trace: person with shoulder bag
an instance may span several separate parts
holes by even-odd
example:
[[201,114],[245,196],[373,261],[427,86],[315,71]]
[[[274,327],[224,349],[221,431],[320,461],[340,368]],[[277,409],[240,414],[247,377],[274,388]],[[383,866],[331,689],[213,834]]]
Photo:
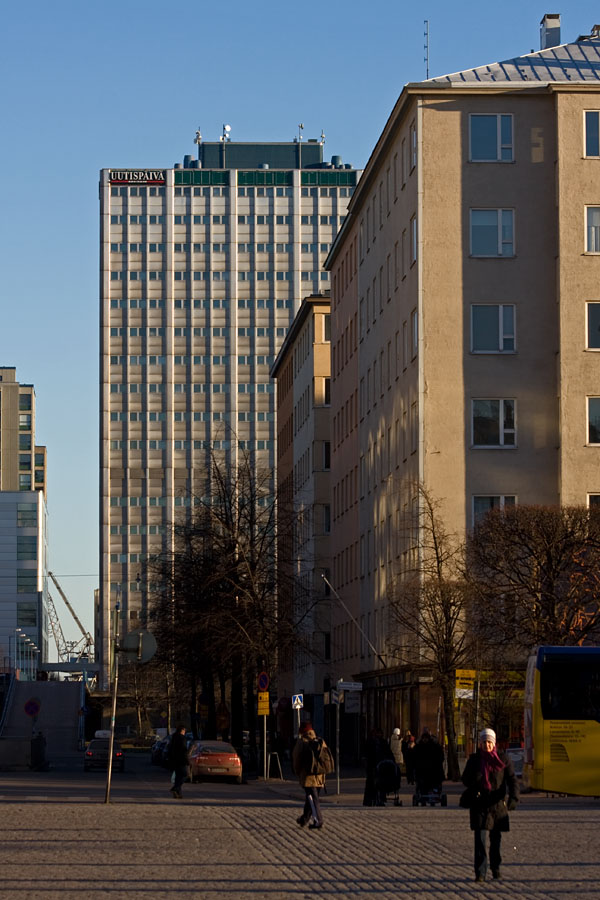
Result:
[[502,833],[510,830],[508,812],[516,808],[519,798],[518,786],[512,763],[504,753],[496,750],[496,734],[491,728],[484,728],[479,736],[479,745],[477,751],[469,757],[461,779],[466,787],[460,799],[460,805],[470,809],[470,827],[474,834],[474,859],[475,881],[485,882],[488,868],[487,842],[489,833],[489,862],[494,880],[502,877],[500,868],[502,860],[500,850]]
[[311,723],[302,724],[299,736],[292,753],[292,765],[294,773],[299,776],[299,781],[305,792],[305,801],[302,815],[296,821],[302,828],[308,824],[310,829],[320,829],[323,825],[323,818],[320,807],[319,798],[320,792],[324,785],[326,776],[334,770],[333,757],[323,738],[318,738]]

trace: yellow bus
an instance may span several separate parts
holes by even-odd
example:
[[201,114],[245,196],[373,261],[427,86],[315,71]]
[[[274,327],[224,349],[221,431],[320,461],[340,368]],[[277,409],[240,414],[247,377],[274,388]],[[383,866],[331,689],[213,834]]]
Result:
[[600,796],[600,647],[573,647],[539,646],[529,658],[526,678],[524,714],[525,750],[524,780],[534,789],[585,796]]

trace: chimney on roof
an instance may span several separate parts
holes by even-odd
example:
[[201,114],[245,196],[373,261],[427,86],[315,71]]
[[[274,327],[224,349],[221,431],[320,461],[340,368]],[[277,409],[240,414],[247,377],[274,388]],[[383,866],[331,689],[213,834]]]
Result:
[[560,28],[560,14],[546,14],[541,21],[540,26],[540,49],[545,50],[560,45],[561,41]]

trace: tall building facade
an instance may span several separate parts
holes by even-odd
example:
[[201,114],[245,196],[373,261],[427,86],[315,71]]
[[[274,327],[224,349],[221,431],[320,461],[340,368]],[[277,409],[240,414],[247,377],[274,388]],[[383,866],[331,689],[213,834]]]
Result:
[[169,526],[205,488],[211,450],[222,454],[227,465],[235,466],[238,447],[253,454],[257,466],[275,469],[275,405],[269,371],[303,295],[329,285],[329,275],[321,269],[357,182],[358,173],[338,158],[323,162],[323,141],[243,144],[229,142],[225,129],[221,142],[207,143],[197,136],[198,155],[171,169],[103,169],[100,178],[101,228],[101,379],[100,450],[101,592],[97,627],[100,658],[106,668],[109,657],[109,612],[119,598],[125,630],[145,622],[149,587],[142,576],[145,559],[164,548]]
[[[282,614],[291,616],[298,625],[299,639],[293,653],[280,661],[278,687],[280,695],[288,698],[297,693],[303,694],[305,707],[318,732],[323,733],[323,694],[329,690],[331,678],[331,599],[329,589],[322,576],[330,577],[331,494],[330,489],[330,386],[331,364],[330,326],[330,300],[328,295],[312,295],[304,298],[271,371],[276,383],[277,443],[277,491],[280,513],[280,539],[278,549],[279,585],[279,609]],[[294,524],[288,530],[286,522]]]
[[464,536],[484,510],[515,504],[582,504],[598,502],[600,490],[600,291],[600,29],[561,46],[559,16],[544,17],[541,51],[405,87],[373,151],[327,263],[332,273],[332,572],[351,610],[383,658],[381,662],[338,606],[334,610],[334,645],[363,683],[363,710],[371,724],[417,728],[436,725],[437,697],[428,693],[423,676],[402,663],[389,604],[390,587],[413,565],[420,548],[418,482],[440,503],[448,533]]
[[0,663],[4,671],[17,671],[21,678],[35,678],[36,663],[47,660],[48,630],[47,601],[47,529],[46,492],[46,448],[35,444],[35,391],[33,385],[18,383],[14,367],[0,367],[0,531],[1,539],[0,562]]

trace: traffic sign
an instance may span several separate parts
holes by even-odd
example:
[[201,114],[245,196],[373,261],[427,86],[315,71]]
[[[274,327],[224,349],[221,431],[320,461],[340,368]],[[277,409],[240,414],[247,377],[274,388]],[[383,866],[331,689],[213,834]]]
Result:
[[340,702],[340,694],[339,690],[331,689],[330,693],[331,703],[337,706]]
[[268,716],[270,713],[270,699],[268,691],[262,692],[262,691],[258,693],[258,709],[257,711],[259,716],[263,715]]
[[31,698],[25,702],[24,707],[24,711],[27,716],[31,717],[35,717],[39,714],[41,707],[41,703],[39,699],[35,698]]
[[363,687],[362,683],[355,682],[337,681],[337,690],[354,691],[362,691]]
[[303,694],[297,694],[292,696],[292,705],[293,709],[303,709]]
[[258,676],[258,687],[260,692],[268,691],[270,681],[269,676],[266,672],[262,671]]

